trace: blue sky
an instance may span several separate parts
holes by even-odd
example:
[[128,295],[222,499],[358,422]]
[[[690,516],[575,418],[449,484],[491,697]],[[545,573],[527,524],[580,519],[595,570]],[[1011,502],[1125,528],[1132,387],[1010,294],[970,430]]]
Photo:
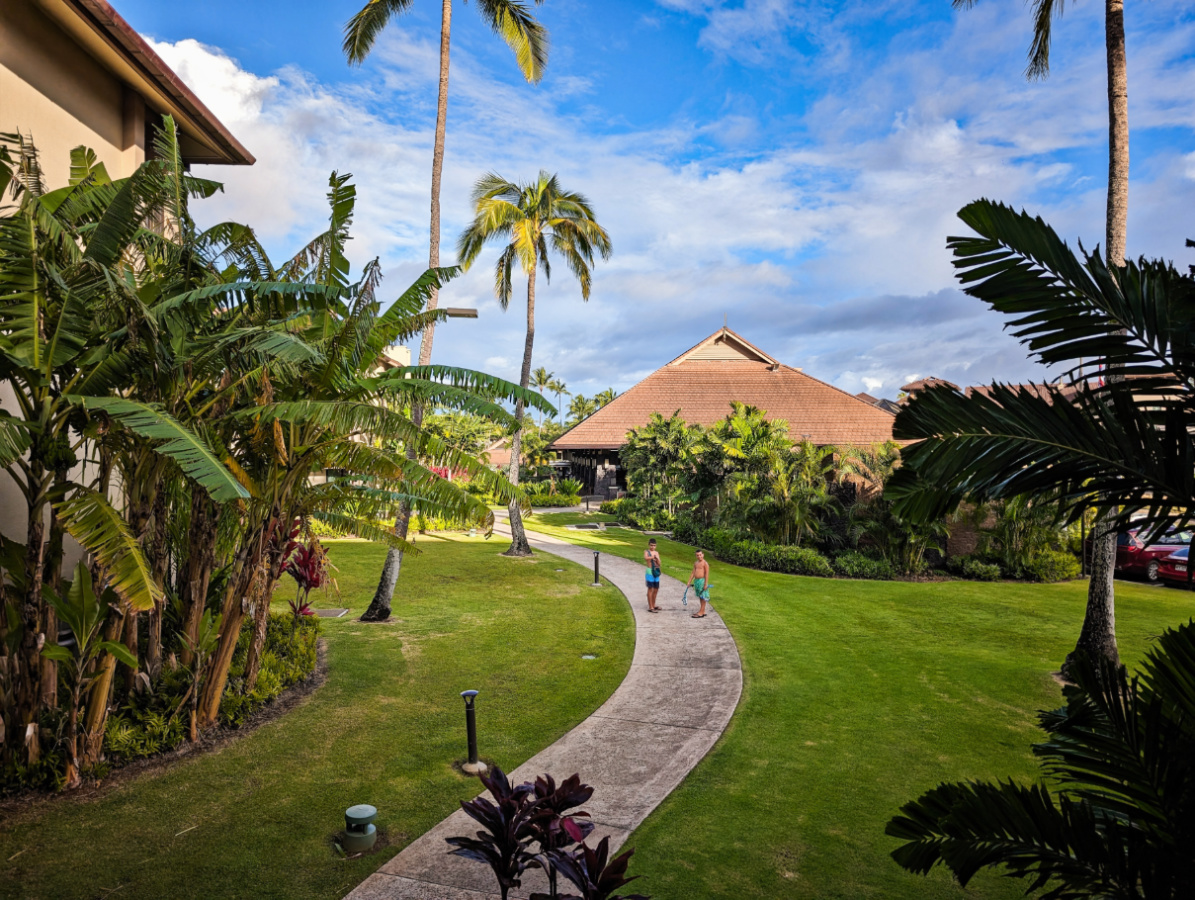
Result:
[[[962,229],[954,214],[967,201],[987,195],[1041,214],[1071,240],[1102,243],[1107,141],[1101,2],[1078,0],[1056,25],[1051,78],[1030,84],[1023,77],[1031,9],[1017,0],[982,0],[970,11],[954,12],[948,2],[804,2],[789,0],[549,0],[538,10],[553,39],[548,74],[539,87],[523,84],[508,49],[483,27],[473,5],[455,4],[452,80],[443,196],[445,263],[468,216],[469,185],[488,169],[518,181],[546,168],[589,197],[614,240],[615,256],[595,272],[593,296],[586,305],[563,269],[539,294],[535,364],[557,372],[575,394],[625,388],[715,330],[723,321],[781,360],[847,389],[892,397],[912,376],[939,375],[961,384],[1043,377],[995,315],[954,288],[944,239]],[[332,169],[354,173],[360,195],[353,253],[358,263],[379,255],[396,294],[425,263],[440,3],[421,0],[392,24],[364,67],[349,68],[340,53],[341,28],[362,0],[161,3],[157,0],[118,0],[117,7],[259,158],[252,170],[209,169],[229,190],[199,210],[201,220],[237,219],[253,224],[280,257],[322,228],[325,182]],[[1195,12],[1178,0],[1153,0],[1129,6],[1127,22],[1132,163],[1129,250],[1190,263],[1182,240],[1195,234]],[[515,376],[524,342],[521,306],[502,314],[490,293],[490,254],[445,291],[443,303],[480,308],[478,320],[454,320],[437,330],[435,360]]]

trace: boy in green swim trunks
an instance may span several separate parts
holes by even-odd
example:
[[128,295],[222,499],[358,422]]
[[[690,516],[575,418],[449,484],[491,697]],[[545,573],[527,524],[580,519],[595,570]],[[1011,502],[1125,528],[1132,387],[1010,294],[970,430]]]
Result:
[[660,611],[656,604],[660,584],[661,568],[661,560],[657,548],[657,543],[654,538],[649,540],[647,549],[644,553],[644,561],[646,565],[646,586],[648,606],[648,612],[654,613]]
[[700,600],[700,610],[692,615],[693,618],[706,617],[706,606],[709,599],[709,565],[705,560],[703,551],[697,549],[695,563],[688,584],[695,587],[697,595]]

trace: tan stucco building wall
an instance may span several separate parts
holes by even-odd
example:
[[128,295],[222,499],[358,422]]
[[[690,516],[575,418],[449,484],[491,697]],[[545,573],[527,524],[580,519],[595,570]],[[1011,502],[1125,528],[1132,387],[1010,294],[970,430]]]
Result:
[[140,95],[127,87],[74,41],[38,4],[24,0],[0,0],[0,132],[17,132],[33,138],[50,189],[67,183],[70,151],[81,144],[94,150],[113,178],[129,176],[145,158],[146,134],[145,103]]
[[[71,150],[81,145],[92,149],[114,179],[130,176],[145,159],[151,128],[168,112],[179,125],[180,151],[185,162],[249,165],[253,158],[115,10],[108,0],[0,0],[0,132],[25,134],[38,150],[46,188],[52,190],[68,183]],[[0,533],[23,542],[27,536],[26,502],[8,473],[0,469]],[[13,412],[18,409],[10,385],[0,382],[0,407]],[[68,569],[81,553],[68,537],[65,564]]]

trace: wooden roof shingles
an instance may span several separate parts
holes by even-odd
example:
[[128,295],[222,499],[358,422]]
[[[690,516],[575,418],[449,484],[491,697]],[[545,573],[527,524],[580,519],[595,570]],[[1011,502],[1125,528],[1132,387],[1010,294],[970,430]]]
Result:
[[711,426],[729,415],[733,400],[766,410],[769,419],[786,419],[790,436],[795,441],[808,437],[815,444],[869,445],[892,439],[893,415],[825,382],[774,360],[725,327],[643,380],[554,441],[552,450],[617,449],[625,443],[628,430],[645,425],[654,411],[668,417],[678,410],[687,423]]

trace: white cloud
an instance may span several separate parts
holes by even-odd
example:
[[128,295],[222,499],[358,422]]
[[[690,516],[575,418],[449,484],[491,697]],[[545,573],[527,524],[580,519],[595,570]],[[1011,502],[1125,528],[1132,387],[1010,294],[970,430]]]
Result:
[[[1046,84],[1026,84],[1018,70],[1027,34],[1020,20],[983,3],[953,23],[944,43],[892,57],[844,79],[809,108],[799,137],[760,138],[755,117],[721,112],[705,120],[674,119],[649,129],[600,129],[575,102],[575,94],[601,90],[591,79],[560,75],[564,94],[499,83],[463,50],[456,50],[443,190],[443,262],[453,262],[455,238],[468,219],[467,197],[474,178],[489,169],[522,180],[544,167],[590,197],[614,240],[615,258],[598,267],[588,305],[562,265],[551,286],[540,284],[535,359],[587,395],[611,385],[622,390],[722,325],[722,319],[776,356],[851,391],[906,384],[910,370],[966,382],[1042,377],[996,315],[957,292],[944,239],[962,229],[955,211],[982,195],[1032,207],[1068,237],[1102,240],[1103,189],[1064,155],[1098,147],[1106,128],[1100,58],[1067,56],[1100,24],[1092,3],[1069,10],[1055,73]],[[374,55],[380,64],[343,85],[322,84],[296,68],[256,77],[217,50],[191,41],[154,46],[259,159],[252,169],[211,169],[229,190],[204,206],[205,220],[231,218],[252,223],[281,257],[324,226],[326,178],[333,169],[353,172],[359,195],[353,255],[358,264],[379,255],[395,293],[425,266],[437,47],[396,30],[385,35]],[[480,320],[451,321],[437,330],[436,361],[482,367],[509,378],[517,375],[525,325],[521,302],[503,314],[491,295],[490,253],[445,291],[446,304],[479,307]],[[1195,154],[1156,155],[1146,180],[1134,169],[1130,250],[1178,256],[1195,193]],[[1195,66],[1181,58],[1195,34],[1185,21],[1131,55],[1134,124],[1190,126]],[[795,6],[770,0],[730,6],[713,0],[667,0],[661,5],[720,21],[724,38],[745,15],[779,23]],[[722,146],[764,144],[750,157],[692,151],[698,138],[720,135]]]

